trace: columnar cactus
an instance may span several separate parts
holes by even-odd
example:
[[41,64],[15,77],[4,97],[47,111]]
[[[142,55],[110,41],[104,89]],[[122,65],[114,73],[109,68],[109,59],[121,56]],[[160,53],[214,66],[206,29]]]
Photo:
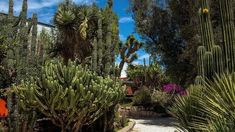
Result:
[[220,12],[221,19],[222,25],[223,42],[224,54],[225,65],[228,71],[230,72],[234,72],[235,68],[234,66],[235,62],[235,34],[234,21],[233,4],[233,0],[219,0]]
[[98,53],[97,49],[98,45],[97,44],[97,40],[98,39],[94,38],[93,46],[92,59],[92,69],[93,71],[97,71],[98,73],[97,69],[98,71],[97,66],[97,51]]
[[110,75],[111,68],[112,66],[111,62],[112,62],[111,54],[112,50],[111,52],[112,42],[112,28],[111,26],[112,22],[110,22],[107,28],[106,42],[106,46],[105,46],[106,48],[105,52],[106,58],[105,69],[104,74],[106,75]]
[[32,55],[32,53],[37,54],[35,53],[36,49],[35,48],[37,47],[35,47],[37,43],[37,14],[33,14],[32,21],[32,27],[33,25],[32,30],[32,35],[31,42],[30,51],[30,55]]
[[119,65],[119,77],[120,75],[122,70],[125,63],[131,63],[136,59],[138,58],[137,54],[135,52],[141,48],[142,44],[142,43],[135,39],[136,38],[132,35],[130,35],[127,39],[126,43],[125,44],[121,43],[120,42],[119,49],[121,60],[121,61]]
[[98,64],[97,69],[98,67],[98,72],[101,76],[102,70],[101,72],[102,67],[102,63],[103,53],[102,55],[103,51],[103,46],[102,33],[103,35],[102,30],[102,23],[101,12],[99,12],[98,17],[99,15],[98,22],[98,32],[97,30],[98,34],[97,36],[98,38]]
[[[208,2],[208,0],[201,0],[201,8],[199,9],[201,36],[201,38],[202,46],[199,46],[197,51],[198,57],[198,76],[196,80],[201,80],[201,78],[205,79],[205,77],[210,78],[208,79],[212,78],[212,76],[216,74],[220,74],[225,70],[232,72],[234,68],[234,42],[235,38],[234,34],[233,13],[231,6],[231,3],[229,6],[229,2],[232,3],[230,0],[219,0],[220,12],[221,12],[222,20],[223,39],[224,43],[223,50],[220,46],[215,44],[214,39],[213,31],[210,16],[210,10]],[[225,51],[224,53],[221,51]],[[200,82],[202,81],[198,81],[196,82]]]
[[90,71],[76,64],[76,62],[69,61],[67,65],[63,65],[61,62],[56,60],[57,61],[51,61],[46,63],[42,70],[42,75],[38,81],[37,85],[29,84],[22,85],[18,90],[18,95],[20,99],[24,101],[23,103],[27,105],[28,108],[35,108],[41,112],[46,116],[51,119],[54,124],[60,127],[62,132],[71,131],[78,132],[82,125],[86,125],[93,122],[103,114],[106,110],[112,106],[116,105],[123,95],[120,83],[117,82],[109,78],[104,78],[96,75],[96,73]]

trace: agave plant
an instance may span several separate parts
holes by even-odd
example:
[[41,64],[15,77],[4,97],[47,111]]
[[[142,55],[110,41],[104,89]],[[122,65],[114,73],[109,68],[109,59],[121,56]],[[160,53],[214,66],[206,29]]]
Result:
[[196,121],[193,123],[193,127],[196,129],[210,132],[213,131],[217,131],[230,132],[234,130],[235,130],[235,74],[224,74],[220,76],[218,75],[216,76],[213,81],[208,81],[206,84],[204,92],[205,95],[204,98],[197,97],[198,102],[203,106],[199,109],[199,112],[205,115],[205,119],[201,119],[201,118],[197,116],[195,117]]
[[186,132],[188,131],[192,132],[196,131],[195,130],[191,128],[191,123],[193,122],[194,118],[195,115],[199,114],[197,108],[201,107],[199,103],[196,99],[196,96],[202,96],[202,86],[198,85],[193,85],[187,90],[187,94],[185,96],[181,96],[179,95],[175,98],[175,102],[172,107],[171,106],[170,112],[177,121],[177,122],[176,126],[182,130]]
[[191,87],[188,91],[192,91],[187,95],[182,97],[178,97],[171,111],[178,121],[179,123],[178,125],[185,130],[189,131],[222,132],[230,132],[235,130],[235,74],[229,74],[227,73],[222,75],[218,75],[212,80],[214,81],[209,81],[205,82],[205,86],[200,85]]

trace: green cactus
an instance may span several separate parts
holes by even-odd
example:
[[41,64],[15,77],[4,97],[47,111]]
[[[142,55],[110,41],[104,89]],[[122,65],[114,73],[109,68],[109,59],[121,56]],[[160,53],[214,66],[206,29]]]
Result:
[[135,52],[139,50],[141,48],[142,44],[142,43],[135,39],[134,35],[130,35],[127,39],[126,43],[125,44],[121,43],[120,42],[119,49],[121,61],[119,65],[119,73],[118,75],[120,76],[122,70],[125,63],[131,63],[136,59],[138,58],[137,54]]
[[204,68],[205,63],[204,65],[204,57],[206,50],[205,46],[199,46],[197,50],[198,58],[198,74],[203,77],[204,77],[205,73]]
[[69,61],[67,65],[63,65],[60,61],[56,60],[54,61],[46,62],[45,66],[42,69],[42,75],[38,81],[37,85],[29,84],[25,84],[18,88],[18,96],[28,108],[35,108],[52,120],[53,123],[61,128],[61,131],[79,131],[82,126],[90,124],[100,117],[109,107],[116,105],[123,95],[120,83],[116,82],[109,78],[105,78],[98,76],[94,73],[76,64],[75,62]]
[[207,78],[211,79],[213,75],[218,74],[220,74],[226,71],[233,72],[234,72],[235,52],[235,36],[234,29],[235,31],[233,20],[234,19],[232,7],[232,1],[230,0],[219,0],[219,6],[222,24],[223,42],[223,46],[222,48],[214,43],[214,38],[212,26],[210,16],[210,10],[208,2],[208,0],[201,0],[201,7],[199,11],[201,32],[201,41],[203,46],[199,46],[198,49],[198,76],[202,77],[204,80],[207,76]]
[[222,55],[222,50],[220,46],[216,45],[214,45],[212,49],[213,63],[213,68],[215,72],[215,73],[220,74],[223,72],[224,67],[223,64],[224,66]]
[[32,30],[32,35],[31,42],[30,51],[30,55],[36,54],[35,53],[35,46],[37,43],[37,14],[33,14],[32,21],[32,27],[33,25]]
[[97,66],[97,51],[98,53],[97,49],[98,45],[97,44],[97,40],[98,39],[94,38],[93,46],[92,59],[92,70],[98,72],[97,69],[98,71]]
[[102,75],[101,74],[102,72],[101,68],[102,70],[102,63],[103,53],[102,55],[103,49],[102,50],[103,46],[102,33],[102,23],[101,12],[99,12],[98,15],[99,19],[98,20],[98,32],[97,30],[98,34],[97,36],[98,38],[98,64],[97,69],[98,67],[97,71],[98,69],[98,74]]
[[111,23],[112,23],[111,21],[107,28],[106,43],[106,47],[105,45],[106,49],[105,56],[106,63],[105,64],[104,63],[105,67],[104,75],[110,75],[111,67],[112,67],[111,63],[112,61],[111,54],[112,50],[111,52],[112,44],[112,34]]
[[230,72],[234,72],[234,68],[235,58],[234,54],[235,44],[235,36],[234,29],[235,31],[234,24],[234,17],[232,3],[234,2],[231,0],[219,0],[220,12],[221,19],[222,25],[223,42],[224,46],[223,47],[225,52],[224,53],[225,59],[225,65],[228,71]]

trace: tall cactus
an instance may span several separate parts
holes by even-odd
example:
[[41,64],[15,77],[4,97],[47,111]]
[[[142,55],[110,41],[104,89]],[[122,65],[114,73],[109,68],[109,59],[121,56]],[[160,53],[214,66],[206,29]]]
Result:
[[215,73],[220,74],[226,71],[230,72],[234,72],[235,70],[234,63],[235,65],[235,31],[234,24],[233,19],[234,21],[234,16],[232,6],[233,1],[231,0],[218,0],[219,2],[219,7],[221,19],[222,27],[223,40],[223,44],[222,48],[218,45],[214,44],[212,27],[210,17],[210,11],[208,3],[208,0],[201,0],[201,7],[199,12],[200,16],[201,34],[202,42],[203,46],[198,47],[198,54],[199,58],[198,61],[199,67],[198,65],[199,70],[198,75],[199,75],[196,80],[200,80],[201,78],[205,79],[205,77],[209,78],[210,79]]
[[121,72],[125,63],[131,63],[136,59],[137,59],[138,56],[137,55],[135,52],[141,48],[142,44],[142,43],[135,39],[136,38],[132,35],[130,35],[127,39],[126,43],[125,44],[121,43],[120,44],[119,46],[121,61],[119,65],[119,77],[121,74]]
[[97,66],[97,51],[98,53],[97,49],[98,45],[97,44],[97,40],[98,39],[94,38],[93,45],[92,59],[92,70],[98,72],[97,69],[98,71]]
[[89,124],[93,122],[101,116],[108,108],[117,104],[123,95],[120,83],[116,82],[109,78],[105,78],[98,76],[94,73],[86,69],[76,65],[76,62],[69,61],[67,65],[64,65],[58,60],[54,61],[47,62],[42,71],[42,75],[38,81],[37,85],[29,84],[26,83],[19,88],[17,93],[19,97],[28,108],[35,108],[41,112],[46,116],[51,119],[54,124],[60,127],[62,132],[71,131],[78,132],[83,125]]
[[235,51],[235,33],[234,22],[233,5],[233,0],[219,0],[220,12],[221,19],[222,25],[223,43],[224,44],[223,47],[224,48],[225,64],[226,67],[229,72],[234,72],[235,68],[234,66],[235,62],[235,55],[234,57]]
[[102,28],[102,23],[101,12],[99,12],[98,15],[98,32],[97,30],[98,34],[97,36],[98,38],[98,67],[97,65],[98,70],[98,74],[100,74],[101,76],[102,70],[101,72],[102,67],[102,63],[103,53],[102,55],[103,50],[103,46],[102,33],[103,35]]
[[112,26],[111,28],[112,24],[112,20],[107,27],[106,43],[106,50],[105,54],[106,56],[105,71],[104,70],[105,75],[110,75],[111,68],[112,66],[111,62],[112,62],[111,54],[112,50],[111,52],[112,42]]

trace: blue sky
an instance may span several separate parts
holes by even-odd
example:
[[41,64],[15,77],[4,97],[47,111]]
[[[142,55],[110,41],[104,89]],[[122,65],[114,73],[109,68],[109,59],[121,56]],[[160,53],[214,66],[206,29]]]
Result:
[[[127,12],[127,11],[129,4],[129,0],[114,0],[114,5],[113,9],[116,14],[118,15],[119,19],[119,28],[120,32],[119,36],[122,41],[125,41],[128,36],[128,35],[133,34],[139,39],[140,39],[138,35],[138,34],[135,33],[135,25],[130,13]],[[56,12],[58,5],[62,0],[28,0],[28,16],[32,16],[32,13],[36,13],[38,14],[38,18],[40,22],[49,23],[52,21],[54,13]],[[107,0],[73,0],[75,3],[80,4],[90,4],[94,2],[96,2],[97,3],[99,7],[103,8],[106,4]],[[148,62],[149,55],[144,52],[144,50],[141,50],[137,52],[137,53],[139,57],[138,60],[134,61],[134,64],[143,64],[143,59],[145,58]],[[3,12],[7,12],[8,10],[8,0],[0,0],[0,11]],[[14,0],[14,4],[15,14],[18,15],[20,10],[21,10],[22,0]],[[125,76],[125,70],[128,66],[126,64],[122,73],[122,76]],[[117,60],[116,63],[120,63],[120,60],[117,56]]]

